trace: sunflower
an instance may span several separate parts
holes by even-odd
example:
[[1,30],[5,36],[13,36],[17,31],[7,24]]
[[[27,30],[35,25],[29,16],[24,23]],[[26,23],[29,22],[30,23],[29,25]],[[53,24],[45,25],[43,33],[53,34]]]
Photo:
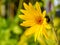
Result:
[[34,34],[34,37],[36,38],[34,38],[36,42],[36,39],[40,37],[40,35],[44,34],[43,35],[47,38],[48,38],[48,36],[46,32],[46,27],[47,29],[49,25],[48,24],[46,21],[46,17],[45,19],[46,14],[46,10],[45,9],[42,13],[41,10],[40,6],[38,2],[37,1],[34,8],[30,2],[28,6],[26,3],[23,3],[25,9],[21,9],[21,12],[24,13],[18,16],[25,21],[22,22],[24,23],[19,24],[22,26],[29,27],[29,29],[28,27],[24,33],[25,36],[28,36]]

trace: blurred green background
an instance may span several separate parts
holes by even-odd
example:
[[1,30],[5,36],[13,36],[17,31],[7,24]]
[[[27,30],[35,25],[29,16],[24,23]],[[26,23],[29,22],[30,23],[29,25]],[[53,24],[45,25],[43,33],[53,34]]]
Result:
[[[22,6],[23,2],[26,2],[28,4],[30,1],[33,5],[33,7],[36,2],[37,1],[38,1],[41,6],[42,11],[45,9],[47,12],[47,17],[49,20],[48,21],[49,25],[51,23],[53,26],[52,28],[56,29],[54,30],[56,34],[58,42],[58,45],[59,45],[60,41],[60,0],[4,0],[0,0],[0,45],[57,45],[56,42],[55,35],[53,33],[52,29],[49,29],[48,32],[47,32],[50,37],[49,40],[47,40],[43,37],[39,37],[41,38],[35,42],[34,43],[34,39],[33,35],[28,38],[27,38],[23,36],[22,36],[26,28],[27,27],[24,27],[20,26],[20,24],[23,20],[18,17],[18,15],[20,15],[21,14],[20,9],[23,8],[24,10],[23,4]],[[52,24],[52,23],[53,23],[54,24]]]

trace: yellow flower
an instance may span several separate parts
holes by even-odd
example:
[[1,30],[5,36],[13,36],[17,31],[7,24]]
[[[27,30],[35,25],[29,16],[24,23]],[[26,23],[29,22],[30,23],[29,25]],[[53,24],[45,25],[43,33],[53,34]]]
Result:
[[45,14],[46,16],[46,11],[44,10],[42,14],[40,7],[40,6],[38,2],[36,2],[35,7],[34,9],[31,3],[28,4],[30,5],[28,5],[25,3],[23,3],[25,10],[21,9],[21,11],[23,14],[18,16],[20,17],[20,18],[26,21],[24,21],[24,22],[19,25],[21,25],[26,27],[30,27],[31,28],[27,28],[24,34],[26,36],[28,36],[34,34],[35,38],[35,42],[36,40],[36,39],[40,37],[41,34],[42,36],[42,34],[47,38],[48,37],[46,33],[46,29],[48,26],[47,22],[46,21]]

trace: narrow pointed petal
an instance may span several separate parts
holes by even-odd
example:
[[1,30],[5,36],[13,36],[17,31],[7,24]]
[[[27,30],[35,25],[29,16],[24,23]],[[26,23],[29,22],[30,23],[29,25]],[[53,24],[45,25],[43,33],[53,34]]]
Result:
[[28,10],[29,10],[29,6],[25,3],[23,3],[25,9]]
[[46,10],[44,10],[43,12],[43,16],[44,18],[46,14]]
[[37,14],[33,11],[31,11],[33,12],[29,11],[21,9],[20,11],[25,15],[30,17],[35,18],[33,17]]
[[42,26],[39,26],[38,24],[38,26],[35,33],[35,40],[34,38],[35,42],[38,38],[39,40],[39,38],[42,34]]
[[29,20],[30,21],[25,21],[19,25],[21,25],[27,27],[35,25],[35,23],[32,19],[31,21]]
[[27,20],[27,17],[23,15],[19,15],[19,19],[20,18],[24,20]]
[[43,34],[46,38],[47,40],[48,38],[47,31],[45,30],[43,30]]
[[38,37],[38,32],[37,33],[36,31],[34,40],[36,43],[36,41]]
[[33,17],[32,16],[24,15],[19,15],[19,19],[20,18],[24,20],[29,20],[27,21],[32,20],[33,22]]
[[24,34],[26,36],[28,36],[34,34],[36,32],[36,28],[39,28],[36,26],[37,25],[33,26],[32,27],[27,29]]
[[35,11],[35,10],[31,3],[29,3],[29,7],[31,11]]
[[41,13],[41,11],[40,6],[38,2],[37,1],[35,5],[37,10],[37,11]]
[[29,13],[25,10],[21,9],[20,11],[25,15],[27,15]]
[[29,5],[31,13],[32,14],[35,16],[39,15],[36,10],[37,9],[33,8],[32,4],[30,2]]
[[51,25],[46,23],[45,26],[47,29],[51,29]]
[[29,11],[33,11],[34,8],[33,7],[31,3],[30,2],[28,6],[26,3],[23,3],[25,9]]

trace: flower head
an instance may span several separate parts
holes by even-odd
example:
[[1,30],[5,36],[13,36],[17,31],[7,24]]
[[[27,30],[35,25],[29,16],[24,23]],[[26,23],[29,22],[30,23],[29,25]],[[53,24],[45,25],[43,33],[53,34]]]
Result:
[[26,21],[23,21],[23,23],[19,24],[26,27],[30,27],[31,28],[27,28],[24,34],[27,36],[34,34],[35,36],[35,42],[36,40],[36,39],[40,37],[41,34],[42,36],[42,34],[47,38],[48,37],[46,33],[46,28],[48,25],[46,21],[45,14],[46,16],[46,12],[45,9],[42,13],[41,10],[40,6],[38,2],[36,2],[35,7],[36,8],[33,7],[31,3],[30,2],[28,6],[26,3],[23,3],[25,10],[21,9],[21,11],[23,14],[18,16],[20,17],[20,18]]

